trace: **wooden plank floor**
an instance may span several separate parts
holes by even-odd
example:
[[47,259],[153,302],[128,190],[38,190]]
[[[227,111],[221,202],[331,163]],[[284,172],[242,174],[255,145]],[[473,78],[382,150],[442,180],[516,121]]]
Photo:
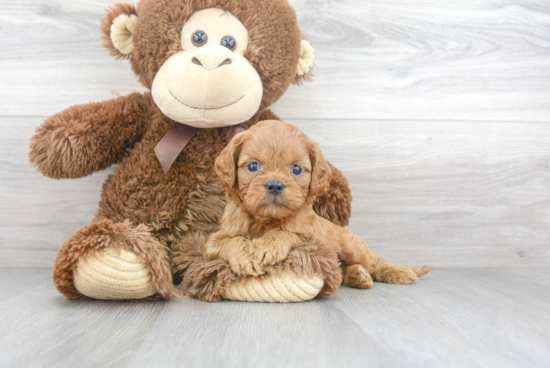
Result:
[[420,281],[411,285],[399,286],[376,283],[372,290],[357,290],[344,287],[332,298],[296,304],[266,304],[233,302],[207,303],[192,299],[140,303],[126,302],[76,302],[65,299],[51,285],[51,269],[0,268],[0,366],[117,367],[294,367],[547,367],[550,360],[550,271],[546,269],[436,269]]

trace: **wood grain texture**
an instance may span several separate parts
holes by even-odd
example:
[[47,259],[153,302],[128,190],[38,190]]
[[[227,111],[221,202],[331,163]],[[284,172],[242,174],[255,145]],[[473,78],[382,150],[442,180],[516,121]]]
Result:
[[[351,230],[362,236],[379,255],[404,264],[417,265],[430,264],[441,267],[458,267],[549,266],[550,260],[550,124],[530,123],[484,122],[354,121],[290,120],[321,145],[325,157],[341,169],[349,179],[354,197]],[[30,137],[41,118],[0,118],[0,124],[8,134],[0,138],[0,265],[51,266],[61,244],[77,230],[90,222],[97,208],[102,183],[113,168],[78,180],[54,180],[43,177],[29,165],[27,156]]]
[[[294,0],[302,30],[308,33],[316,51],[315,80],[300,87],[292,87],[275,108],[278,114],[286,118],[461,120],[534,121],[548,121],[550,117],[550,2],[543,0],[499,0],[440,2],[429,0],[374,0]],[[114,0],[71,1],[60,0],[21,0],[0,3],[0,20],[2,27],[0,41],[0,98],[4,115],[50,115],[73,104],[102,100],[120,94],[142,89],[125,61],[116,61],[101,47],[99,22],[103,9],[112,4]]]
[[109,367],[182,367],[320,367],[501,367],[546,367],[550,357],[550,315],[550,271],[543,269],[437,269],[415,284],[400,286],[376,283],[372,290],[359,290],[342,287],[333,298],[295,304],[270,304],[233,302],[207,303],[192,299],[140,303],[96,302],[76,302],[68,300],[57,293],[51,284],[49,269],[4,269],[0,274],[0,366]]
[[294,90],[276,106],[283,110],[282,116],[296,118],[321,118],[449,120],[549,121],[550,79],[550,3],[543,0],[485,0],[481,1],[383,0],[347,0],[341,1],[327,0],[305,1],[291,1],[296,8],[303,31],[311,36],[318,58],[314,71],[316,81],[302,90]]

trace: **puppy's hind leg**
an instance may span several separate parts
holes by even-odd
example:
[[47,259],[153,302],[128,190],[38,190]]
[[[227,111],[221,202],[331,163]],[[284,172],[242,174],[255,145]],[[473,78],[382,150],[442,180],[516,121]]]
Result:
[[365,269],[362,265],[358,264],[348,265],[343,268],[343,283],[347,286],[355,288],[364,289],[371,289],[373,286],[373,280],[371,276]]
[[372,276],[375,281],[384,282],[392,284],[408,284],[418,280],[418,278],[429,272],[434,267],[430,266],[416,267],[411,267],[403,265],[399,265],[391,262],[383,258],[379,258],[377,262],[376,269]]
[[418,278],[429,272],[433,267],[429,266],[419,267],[410,267],[393,263],[383,258],[378,258],[377,254],[368,247],[365,241],[346,229],[332,224],[334,230],[338,234],[338,238],[341,249],[340,255],[343,261],[348,265],[361,265],[372,277],[374,281],[384,282],[394,284],[408,284],[418,280]]

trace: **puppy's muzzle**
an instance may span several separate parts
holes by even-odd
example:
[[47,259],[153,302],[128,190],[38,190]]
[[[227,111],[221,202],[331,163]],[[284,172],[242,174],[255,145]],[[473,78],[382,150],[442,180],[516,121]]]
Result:
[[265,184],[265,187],[269,193],[275,196],[276,196],[282,193],[285,188],[285,185],[280,181],[275,180],[271,180]]

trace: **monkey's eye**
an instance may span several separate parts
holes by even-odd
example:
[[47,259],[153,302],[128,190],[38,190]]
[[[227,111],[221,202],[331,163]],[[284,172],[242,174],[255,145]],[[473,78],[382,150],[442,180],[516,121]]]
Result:
[[194,33],[192,37],[192,42],[195,46],[200,47],[204,45],[207,42],[208,38],[207,34],[205,32],[201,31],[198,31]]
[[236,40],[231,36],[224,36],[221,41],[221,45],[224,46],[233,51],[236,47]]
[[247,165],[247,167],[246,167],[248,172],[253,173],[259,171],[260,167],[260,164],[256,161],[253,162]]
[[296,175],[294,176],[299,176],[303,173],[303,169],[297,165],[295,164],[294,164],[291,169],[292,174]]

